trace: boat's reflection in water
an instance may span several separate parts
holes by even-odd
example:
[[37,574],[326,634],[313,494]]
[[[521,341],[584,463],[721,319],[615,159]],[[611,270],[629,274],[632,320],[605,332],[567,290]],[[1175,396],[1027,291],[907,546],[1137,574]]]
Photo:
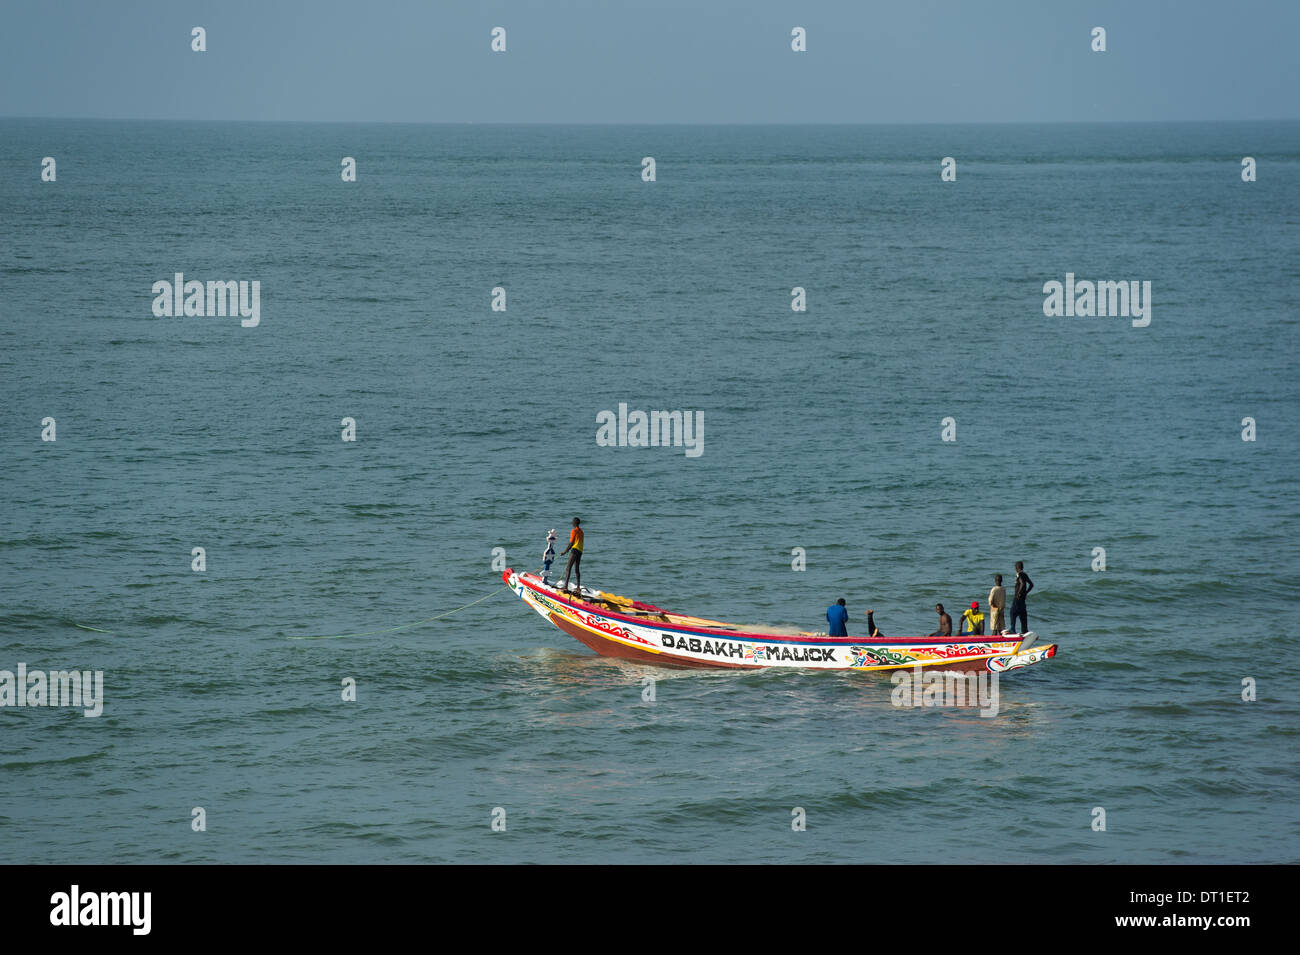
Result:
[[552,698],[542,718],[560,725],[598,725],[613,718],[621,722],[633,711],[640,711],[689,708],[698,711],[701,719],[717,719],[722,709],[726,720],[740,719],[756,730],[767,724],[799,722],[908,737],[921,731],[987,737],[1031,735],[1048,713],[1027,687],[986,673],[977,673],[983,693],[973,692],[969,672],[960,674],[971,694],[961,699],[945,693],[941,704],[901,705],[906,699],[893,679],[894,671],[817,670],[812,668],[710,669],[661,667],[578,651],[541,648],[516,655],[515,690]]

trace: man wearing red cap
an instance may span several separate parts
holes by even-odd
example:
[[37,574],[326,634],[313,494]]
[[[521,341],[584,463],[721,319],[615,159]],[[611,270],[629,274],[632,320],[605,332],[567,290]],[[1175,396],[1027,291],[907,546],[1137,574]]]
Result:
[[983,635],[985,615],[979,611],[979,601],[973,601],[969,610],[963,611],[960,635],[972,636],[977,635]]

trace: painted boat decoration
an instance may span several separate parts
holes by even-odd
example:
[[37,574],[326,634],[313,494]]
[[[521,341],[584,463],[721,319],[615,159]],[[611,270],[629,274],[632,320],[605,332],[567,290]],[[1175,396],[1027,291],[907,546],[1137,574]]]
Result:
[[793,667],[845,670],[891,670],[923,666],[942,670],[1004,672],[1019,669],[1055,656],[1056,644],[1023,647],[1038,638],[1033,632],[969,637],[888,637],[874,641],[865,637],[836,637],[804,632],[764,632],[717,621],[670,612],[642,602],[596,590],[564,591],[533,574],[506,569],[502,578],[522,600],[559,629],[600,654],[664,666],[744,668]]

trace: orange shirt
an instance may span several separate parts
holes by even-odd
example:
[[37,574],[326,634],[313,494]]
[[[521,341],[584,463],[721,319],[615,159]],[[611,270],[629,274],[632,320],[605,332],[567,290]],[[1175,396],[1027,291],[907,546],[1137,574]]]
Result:
[[571,530],[569,545],[571,549],[581,552],[583,549],[584,534],[581,528],[576,527]]

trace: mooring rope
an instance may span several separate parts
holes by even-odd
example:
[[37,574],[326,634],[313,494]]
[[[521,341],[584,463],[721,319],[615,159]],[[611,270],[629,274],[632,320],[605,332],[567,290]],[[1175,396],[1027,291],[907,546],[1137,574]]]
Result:
[[503,590],[510,591],[510,588],[502,586],[465,605],[416,622],[370,631],[355,633],[331,635],[307,635],[289,636],[288,639],[336,639],[368,636],[394,632],[413,628],[434,621],[459,612],[492,597]]

